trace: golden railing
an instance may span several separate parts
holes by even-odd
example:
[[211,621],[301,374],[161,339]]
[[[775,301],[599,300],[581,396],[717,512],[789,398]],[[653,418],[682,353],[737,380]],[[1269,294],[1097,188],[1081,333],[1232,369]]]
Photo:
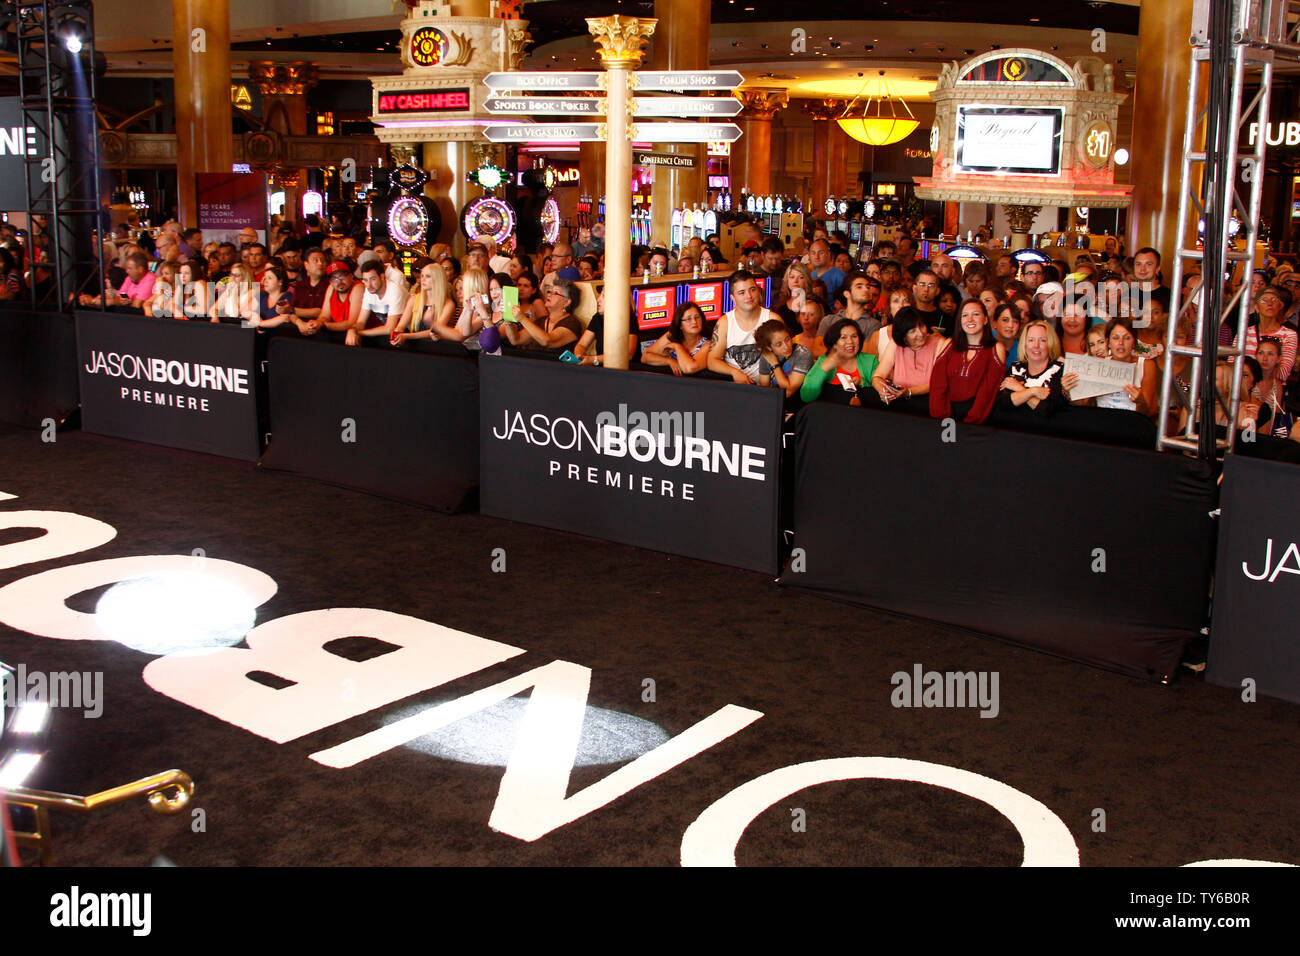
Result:
[[52,837],[48,811],[52,809],[84,813],[125,802],[139,796],[146,796],[153,811],[164,814],[175,814],[184,810],[192,801],[196,788],[189,775],[180,770],[172,769],[87,796],[80,796],[50,791],[15,788],[4,792],[3,796],[9,807],[23,807],[31,810],[35,819],[35,829],[31,831],[15,831],[14,836],[18,846],[37,849],[41,865],[49,866],[54,864]]

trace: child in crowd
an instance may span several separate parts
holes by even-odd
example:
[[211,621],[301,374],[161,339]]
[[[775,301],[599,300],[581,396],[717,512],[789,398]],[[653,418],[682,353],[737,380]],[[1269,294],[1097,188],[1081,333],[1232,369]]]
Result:
[[779,387],[784,389],[787,399],[797,394],[814,360],[813,352],[801,345],[795,345],[783,320],[771,319],[761,324],[755,331],[754,340],[762,355],[759,366],[759,385],[765,387]]

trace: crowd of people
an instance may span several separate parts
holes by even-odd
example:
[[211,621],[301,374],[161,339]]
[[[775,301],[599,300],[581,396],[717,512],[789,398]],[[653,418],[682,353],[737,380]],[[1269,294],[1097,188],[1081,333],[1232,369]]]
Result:
[[[642,341],[631,327],[627,347],[634,365],[679,375],[715,374],[739,383],[783,389],[789,410],[811,401],[835,401],[981,423],[993,417],[1046,417],[1071,404],[1132,411],[1154,421],[1159,415],[1170,301],[1158,251],[1146,247],[1127,257],[1114,239],[1102,253],[1044,261],[1007,255],[961,262],[942,252],[922,261],[918,243],[907,227],[851,257],[847,237],[814,224],[793,254],[777,238],[752,234],[729,263],[712,237],[695,237],[680,249],[632,247],[632,276],[726,274],[733,308],[711,323],[695,303],[679,304],[665,333]],[[237,323],[271,332],[332,340],[343,344],[405,347],[436,340],[491,354],[518,349],[545,352],[575,364],[602,365],[605,349],[603,298],[586,324],[575,315],[583,283],[605,278],[603,224],[578,230],[574,241],[543,245],[534,256],[477,242],[459,259],[446,244],[434,244],[406,277],[392,241],[333,235],[311,220],[300,233],[290,223],[273,223],[269,245],[245,229],[237,242],[204,242],[202,233],[170,221],[152,241],[120,227],[103,249],[107,279],[103,296],[81,296],[81,305],[103,305],[161,318]],[[1285,438],[1291,430],[1296,390],[1300,274],[1283,266],[1255,272],[1248,290],[1251,316],[1242,367],[1237,426]],[[1135,366],[1116,391],[1078,396],[1079,376],[1065,370],[1071,354]],[[1173,356],[1173,378],[1184,400],[1190,393],[1187,357]],[[1175,342],[1191,341],[1194,312],[1175,320]],[[1226,361],[1219,371],[1224,410],[1234,371]],[[1184,279],[1183,302],[1195,295],[1201,277],[1193,271]],[[1225,324],[1219,335],[1230,346],[1236,332]],[[0,273],[12,274],[0,244]],[[1170,412],[1185,423],[1185,400]],[[770,309],[759,282],[771,284]]]

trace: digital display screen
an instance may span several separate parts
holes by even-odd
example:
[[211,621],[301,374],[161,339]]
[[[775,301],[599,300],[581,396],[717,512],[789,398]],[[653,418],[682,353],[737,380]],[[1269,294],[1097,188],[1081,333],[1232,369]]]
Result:
[[670,325],[676,305],[676,286],[661,286],[650,288],[633,288],[634,311],[639,330],[664,328]]
[[377,113],[398,113],[462,111],[470,108],[469,88],[455,88],[454,89],[416,90],[381,94],[378,98]]
[[724,302],[723,292],[725,283],[721,282],[701,282],[687,284],[687,301],[697,304],[706,322],[714,322],[722,315]]
[[1046,175],[1059,175],[1063,121],[1063,108],[958,106],[957,168],[960,173],[1016,173]]

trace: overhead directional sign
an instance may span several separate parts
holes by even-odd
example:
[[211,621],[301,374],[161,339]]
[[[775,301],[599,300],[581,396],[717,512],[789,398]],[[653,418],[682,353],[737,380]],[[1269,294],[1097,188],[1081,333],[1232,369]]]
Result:
[[663,143],[735,142],[743,133],[737,125],[729,123],[639,123],[635,124],[635,140]]
[[634,97],[635,116],[690,117],[732,117],[738,115],[744,106],[735,98],[693,97],[666,97]]
[[522,123],[517,125],[491,125],[484,128],[483,133],[488,140],[495,143],[545,141],[598,141],[602,138],[599,134],[602,124],[598,123],[546,124]]
[[[493,96],[486,99],[484,106],[489,113],[500,114],[552,114],[575,115],[600,115],[603,111],[604,99],[588,97],[532,97],[528,96],[512,97]],[[682,115],[675,114],[657,114],[659,115]]]
[[[597,91],[602,89],[600,82],[601,72],[545,72],[496,72],[488,74],[483,80],[484,84],[493,90],[521,90],[534,91],[545,90],[568,91]],[[708,87],[687,87],[692,89],[703,88],[707,89],[728,87],[706,86]]]
[[724,71],[639,71],[635,73],[637,90],[728,90],[738,88],[745,80],[739,72],[723,70]]

